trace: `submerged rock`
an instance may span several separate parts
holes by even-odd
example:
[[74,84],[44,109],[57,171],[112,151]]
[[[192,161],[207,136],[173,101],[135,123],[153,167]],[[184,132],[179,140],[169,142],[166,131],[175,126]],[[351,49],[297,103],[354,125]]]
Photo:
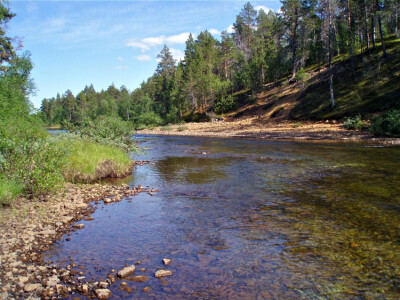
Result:
[[157,278],[165,277],[168,276],[172,276],[173,274],[173,272],[168,270],[159,270],[155,272],[154,276]]
[[122,278],[132,275],[135,271],[135,266],[133,265],[126,267],[121,270],[117,273],[118,276]]

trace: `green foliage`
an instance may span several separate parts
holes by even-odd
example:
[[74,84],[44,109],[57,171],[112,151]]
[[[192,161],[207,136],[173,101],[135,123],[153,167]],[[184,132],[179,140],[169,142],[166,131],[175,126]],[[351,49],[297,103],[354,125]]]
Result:
[[215,106],[215,112],[218,113],[225,113],[233,110],[237,107],[236,106],[234,99],[232,95],[229,95],[225,97],[221,97],[217,102]]
[[7,205],[7,206],[12,204],[12,200],[21,194],[23,190],[23,188],[21,184],[8,179],[2,178],[0,178],[0,207],[3,206]]
[[118,117],[106,116],[102,116],[97,119],[93,121],[89,121],[85,123],[80,126],[76,126],[69,124],[66,125],[69,131],[74,133],[82,137],[87,138],[92,141],[97,142],[104,145],[109,145],[117,147],[122,149],[126,151],[130,151],[134,150],[135,146],[133,138],[134,132],[132,124],[128,122],[124,121]]
[[346,118],[343,125],[346,129],[353,130],[362,130],[367,128],[369,126],[363,122],[360,114],[359,114],[354,117],[353,118],[349,117]]
[[373,120],[370,129],[373,133],[379,136],[398,137],[400,137],[400,110],[391,110],[384,114],[383,116],[374,118]]
[[0,178],[7,178],[23,186],[25,191],[35,194],[45,193],[58,187],[63,181],[63,179],[61,171],[64,165],[65,151],[50,138],[41,125],[41,123],[33,117],[27,118],[19,118],[12,117],[7,120],[7,125],[1,124],[0,151],[1,155],[0,166],[1,173]]
[[308,80],[309,78],[309,76],[304,69],[305,68],[301,68],[296,74],[295,80],[296,79],[298,81],[304,82]]

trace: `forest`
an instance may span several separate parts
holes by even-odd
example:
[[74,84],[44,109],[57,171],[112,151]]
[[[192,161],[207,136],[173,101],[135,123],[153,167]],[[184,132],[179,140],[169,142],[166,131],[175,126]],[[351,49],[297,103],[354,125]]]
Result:
[[[182,61],[176,62],[167,46],[162,49],[158,56],[158,64],[153,76],[142,82],[140,87],[131,92],[124,86],[117,88],[112,84],[105,90],[97,92],[91,84],[75,95],[69,90],[50,99],[43,99],[41,109],[43,119],[49,125],[56,125],[65,122],[79,123],[104,115],[119,116],[124,120],[133,122],[137,129],[146,126],[196,120],[207,112],[224,113],[236,108],[238,104],[235,92],[243,90],[256,90],[266,84],[285,78],[289,83],[301,80],[305,73],[304,69],[312,65],[328,69],[329,75],[330,103],[331,109],[335,107],[333,65],[332,61],[335,56],[341,55],[347,58],[353,73],[353,79],[357,80],[355,56],[362,53],[365,61],[373,48],[378,48],[383,52],[379,60],[388,63],[389,59],[385,46],[385,36],[394,35],[398,38],[399,8],[399,1],[365,0],[361,1],[347,0],[325,0],[321,1],[305,0],[283,0],[280,12],[256,10],[251,3],[247,3],[236,17],[233,33],[223,32],[218,40],[207,29],[195,37],[191,34],[186,42],[185,56]],[[369,64],[370,73],[377,66]]]

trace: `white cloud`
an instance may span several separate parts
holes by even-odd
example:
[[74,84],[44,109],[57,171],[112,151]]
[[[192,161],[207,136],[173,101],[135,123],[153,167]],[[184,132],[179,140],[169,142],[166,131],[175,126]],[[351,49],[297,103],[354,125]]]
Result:
[[271,9],[267,7],[262,5],[259,5],[254,8],[258,11],[261,9],[266,13],[268,13]]
[[215,29],[210,29],[209,32],[213,35],[220,35],[221,33],[219,30]]
[[164,39],[164,43],[177,44],[184,44],[187,40],[190,34],[191,33],[185,32],[180,34],[167,37]]
[[144,55],[146,54],[138,56],[134,57],[139,61],[150,61],[151,59],[152,58],[148,55]]
[[170,48],[170,51],[175,60],[179,61],[184,60],[184,52],[178,49]]
[[146,45],[150,47],[152,47],[163,44],[163,42],[165,38],[164,36],[159,36],[161,37],[151,37],[142,39],[141,42]]
[[143,53],[144,52],[150,50],[150,49],[163,44],[168,44],[173,45],[180,44],[184,44],[188,38],[190,33],[186,32],[177,35],[167,36],[162,35],[158,37],[150,37],[144,38],[139,41],[132,39],[127,42],[126,45],[130,47],[137,48],[141,49]]
[[126,45],[130,47],[136,48],[140,48],[143,52],[151,49],[150,48],[149,46],[145,44],[140,42],[130,41],[126,44]]
[[119,65],[120,66],[115,66],[114,69],[117,70],[126,70],[129,68],[127,66],[123,66]]
[[234,33],[235,31],[233,24],[229,26],[226,30],[228,33]]

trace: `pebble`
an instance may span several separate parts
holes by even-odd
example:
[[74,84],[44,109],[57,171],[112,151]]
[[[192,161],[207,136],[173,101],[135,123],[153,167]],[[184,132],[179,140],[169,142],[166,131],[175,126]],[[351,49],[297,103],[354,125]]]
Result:
[[111,295],[111,291],[108,289],[96,289],[95,292],[97,298],[100,299],[108,299]]
[[166,266],[169,265],[172,261],[172,260],[167,258],[166,258],[162,259],[162,260],[165,266],[166,264]]
[[169,270],[159,270],[155,272],[154,276],[157,278],[165,277],[168,276],[172,276],[173,274],[173,272]]
[[132,275],[135,271],[135,266],[133,265],[126,267],[121,270],[117,273],[118,276],[122,278]]
[[41,285],[43,284],[37,283],[35,284],[26,284],[24,287],[24,291],[27,292],[31,292],[35,291],[43,286]]

